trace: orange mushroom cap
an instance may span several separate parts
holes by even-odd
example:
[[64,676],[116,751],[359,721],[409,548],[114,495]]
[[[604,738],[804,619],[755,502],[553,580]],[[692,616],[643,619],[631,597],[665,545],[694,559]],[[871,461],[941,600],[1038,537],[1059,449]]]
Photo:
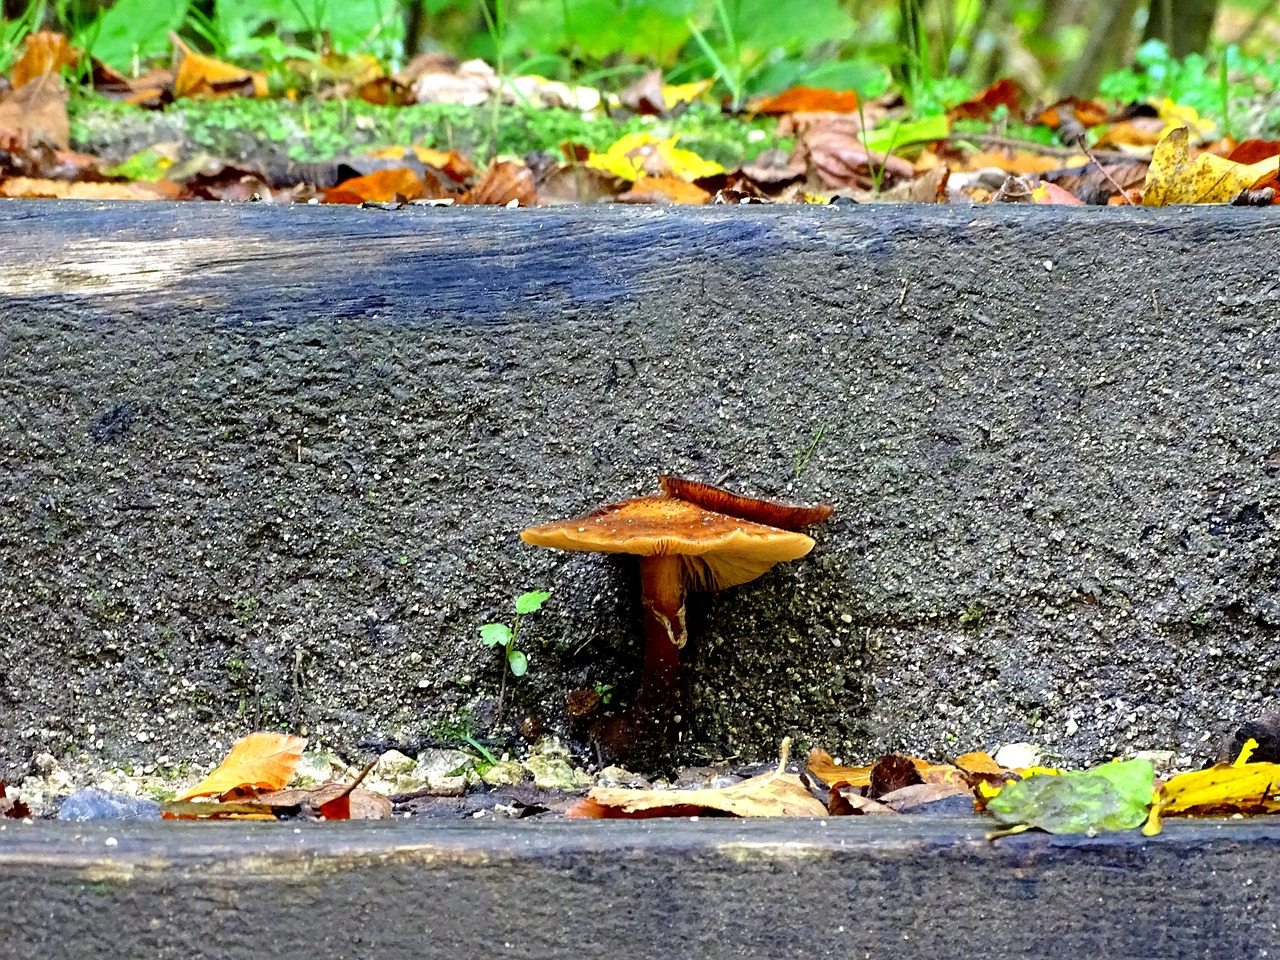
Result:
[[676,497],[640,497],[604,506],[583,517],[529,528],[521,533],[521,539],[533,545],[569,550],[633,554],[643,556],[681,556],[690,586],[702,590],[717,590],[755,580],[777,563],[801,558],[813,548],[815,541],[807,535],[731,516]]

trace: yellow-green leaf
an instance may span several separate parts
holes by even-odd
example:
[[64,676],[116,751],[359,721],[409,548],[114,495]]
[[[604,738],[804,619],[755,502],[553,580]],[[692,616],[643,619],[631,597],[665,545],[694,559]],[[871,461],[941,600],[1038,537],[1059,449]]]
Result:
[[1280,167],[1280,158],[1273,157],[1247,166],[1209,153],[1202,153],[1193,158],[1190,154],[1188,129],[1184,126],[1171,130],[1156,145],[1144,187],[1143,204],[1149,206],[1163,206],[1177,204],[1228,203],[1267,175],[1275,175]]
[[724,173],[724,168],[718,163],[704,159],[694,152],[675,147],[678,137],[661,139],[649,133],[640,132],[625,135],[603,153],[591,153],[586,162],[587,166],[613,175],[621,179],[634,182],[643,174],[656,177],[668,176],[690,181]]

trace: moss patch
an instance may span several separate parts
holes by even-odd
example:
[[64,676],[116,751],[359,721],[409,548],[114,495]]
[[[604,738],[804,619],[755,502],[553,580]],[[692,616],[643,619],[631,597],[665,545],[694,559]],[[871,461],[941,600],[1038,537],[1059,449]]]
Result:
[[489,106],[426,105],[386,108],[355,101],[306,101],[235,99],[215,101],[183,101],[163,111],[147,111],[94,96],[75,97],[69,105],[74,148],[121,159],[158,142],[175,140],[225,158],[247,160],[264,154],[297,163],[321,162],[376,146],[417,144],[440,149],[456,149],[481,164],[495,154],[520,156],[532,151],[555,150],[568,141],[600,151],[626,133],[647,130],[661,136],[681,136],[681,145],[730,167],[752,159],[765,149],[785,143],[774,135],[774,120],[727,117],[708,109],[694,109],[670,120],[635,116],[619,122],[607,117],[585,117],[573,111],[540,109],[519,105],[505,106],[496,112]]

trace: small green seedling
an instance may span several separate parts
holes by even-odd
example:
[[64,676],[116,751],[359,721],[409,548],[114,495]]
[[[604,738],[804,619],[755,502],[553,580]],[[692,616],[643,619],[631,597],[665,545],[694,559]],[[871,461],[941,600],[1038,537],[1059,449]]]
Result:
[[530,591],[520,595],[515,602],[515,617],[511,624],[501,623],[490,623],[482,626],[479,631],[482,642],[488,647],[501,646],[505,652],[506,669],[504,669],[497,714],[501,715],[508,670],[515,679],[527,674],[529,663],[528,655],[516,646],[522,617],[537,612],[550,596],[550,591]]

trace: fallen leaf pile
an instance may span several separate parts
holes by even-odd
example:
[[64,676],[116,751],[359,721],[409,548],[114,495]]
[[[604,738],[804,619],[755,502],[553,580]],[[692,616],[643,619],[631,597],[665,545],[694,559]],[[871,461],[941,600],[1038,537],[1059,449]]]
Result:
[[[370,56],[332,54],[283,62],[287,88],[270,90],[265,73],[199,53],[174,34],[172,62],[128,78],[74,47],[60,33],[42,32],[27,36],[5,83],[0,77],[0,196],[135,200],[164,199],[362,204],[376,206],[474,204],[519,207],[561,203],[693,204],[874,202],[1170,205],[1192,203],[1264,205],[1276,202],[1280,142],[1213,138],[1213,126],[1188,108],[1167,100],[1115,105],[1067,97],[1049,105],[1031,103],[1016,83],[1005,78],[944,114],[916,118],[894,93],[866,101],[849,91],[796,87],[745,105],[744,115],[776,122],[775,145],[728,167],[687,148],[663,124],[694,105],[715,112],[710,80],[671,86],[654,70],[617,95],[533,76],[501,77],[480,59],[460,63],[440,54],[423,54],[394,74]],[[620,134],[611,145],[562,142],[557,150],[480,161],[437,143],[389,144],[331,165],[335,178],[244,157],[185,156],[160,143],[127,162],[113,164],[70,150],[67,79],[79,76],[100,95],[150,110],[184,100],[268,97],[359,100],[391,110],[414,104],[452,104],[488,111],[493,103],[595,116],[653,118],[653,130]]]
[[327,783],[313,789],[283,789],[293,777],[307,740],[286,734],[257,732],[237,741],[224,761],[202,781],[175,800],[162,805],[166,819],[274,819],[282,817],[302,817],[327,820],[384,819],[391,816],[392,806],[388,798],[357,787],[364,774],[351,784]]

